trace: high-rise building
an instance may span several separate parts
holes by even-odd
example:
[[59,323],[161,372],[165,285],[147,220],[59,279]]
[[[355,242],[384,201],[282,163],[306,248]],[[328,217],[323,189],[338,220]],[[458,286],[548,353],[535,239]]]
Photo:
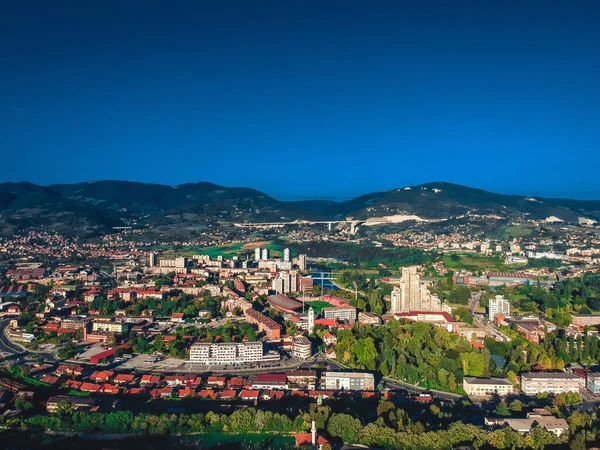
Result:
[[300,271],[306,271],[307,267],[306,254],[300,254],[298,258],[298,266]]
[[157,265],[158,259],[157,254],[153,252],[149,254],[149,267],[154,267]]
[[286,283],[284,278],[281,275],[276,278],[273,278],[273,280],[271,283],[271,289],[273,289],[276,293],[281,294],[285,294],[286,292]]
[[451,312],[447,305],[443,305],[437,296],[429,291],[426,284],[422,283],[415,267],[411,266],[412,267],[402,268],[402,278],[399,286],[394,287],[391,294],[391,314],[407,313],[414,311],[418,311],[437,312],[444,311]]
[[402,296],[402,303],[404,308],[408,305],[409,311],[416,311],[421,308],[420,299],[420,277],[417,272],[416,266],[402,267],[402,278],[401,282]]
[[261,249],[260,247],[256,247],[255,250],[255,255],[254,257],[255,261],[259,261],[261,258]]
[[285,262],[289,262],[290,260],[290,250],[289,248],[285,248],[283,252],[283,259]]
[[489,303],[489,320],[492,321],[498,315],[510,316],[510,302],[501,295],[497,295],[493,298],[490,298]]
[[269,260],[270,254],[270,253],[269,249],[265,249],[267,248],[261,250],[261,259],[265,261]]

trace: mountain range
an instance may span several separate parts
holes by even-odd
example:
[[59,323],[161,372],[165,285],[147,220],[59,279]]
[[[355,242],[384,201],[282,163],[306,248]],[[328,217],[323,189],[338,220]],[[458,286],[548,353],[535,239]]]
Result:
[[421,219],[444,219],[468,215],[495,216],[510,219],[541,219],[556,218],[565,222],[600,221],[600,201],[589,201],[506,195],[444,182],[436,182],[367,194],[350,200],[338,202],[322,200],[280,201],[252,188],[225,187],[205,182],[191,183],[175,186],[123,181],[94,181],[81,183],[43,186],[27,182],[15,183],[0,183],[0,223],[2,235],[11,235],[21,230],[40,229],[86,235],[96,235],[108,232],[115,226],[132,225],[197,224],[306,220],[324,220],[350,218],[360,219],[402,216],[417,216]]

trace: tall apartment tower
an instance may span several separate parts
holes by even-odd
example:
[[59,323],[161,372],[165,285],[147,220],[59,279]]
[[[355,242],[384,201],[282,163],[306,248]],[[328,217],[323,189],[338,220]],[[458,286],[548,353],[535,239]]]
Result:
[[158,258],[156,253],[153,252],[149,254],[149,267],[154,267],[156,266],[158,262]]
[[300,254],[298,258],[298,266],[300,271],[306,271],[307,267],[306,254]]
[[405,312],[404,310],[403,312],[402,301],[402,291],[400,287],[396,286],[394,286],[391,295],[391,313],[394,314]]
[[290,250],[289,248],[285,248],[283,252],[283,259],[285,262],[289,262],[290,260]]
[[489,320],[493,321],[496,316],[499,315],[510,316],[510,305],[509,301],[505,299],[502,295],[497,295],[493,298],[490,298],[489,303]]
[[272,290],[276,292],[277,294],[281,294],[285,293],[285,290],[286,286],[284,278],[283,279],[280,275],[272,280]]
[[261,250],[261,259],[264,261],[268,261],[270,256],[270,252],[269,249],[266,248]]
[[254,259],[255,261],[259,261],[261,258],[261,249],[260,247],[256,247],[255,250]]
[[413,266],[402,268],[402,278],[400,287],[401,289],[401,303],[403,309],[408,308],[408,311],[417,311],[421,309],[421,303],[420,299],[421,295],[420,286],[420,278],[417,272],[417,268]]

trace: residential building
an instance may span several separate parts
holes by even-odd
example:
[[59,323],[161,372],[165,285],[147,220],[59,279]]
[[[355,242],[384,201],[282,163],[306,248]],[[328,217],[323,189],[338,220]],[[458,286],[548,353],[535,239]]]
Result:
[[586,380],[586,388],[591,392],[595,394],[600,394],[600,373],[587,373]]
[[510,314],[510,302],[501,295],[497,295],[494,297],[489,299],[489,320],[493,321],[497,315],[507,316],[511,315]]
[[375,390],[374,378],[373,374],[367,373],[341,372],[324,372],[322,376],[321,383],[322,389],[329,390]]
[[261,259],[264,261],[268,261],[270,258],[270,250],[266,248],[262,249],[261,250]]
[[299,270],[303,272],[307,270],[307,258],[306,254],[300,254],[298,258],[298,266]]
[[245,317],[247,322],[253,324],[257,324],[259,332],[265,332],[269,340],[277,340],[281,338],[281,331],[282,327],[280,325],[270,318],[251,308],[250,308],[245,311]]
[[535,395],[539,393],[545,392],[557,394],[567,392],[579,392],[582,387],[583,379],[575,374],[562,372],[528,372],[521,374],[521,390],[527,395]]
[[307,337],[302,335],[298,335],[293,338],[292,343],[292,356],[303,359],[308,359],[312,354],[312,345],[310,341]]
[[283,259],[285,262],[289,262],[290,260],[290,250],[289,248],[285,248],[283,252]]
[[358,313],[358,323],[366,325],[366,324],[373,325],[380,325],[381,323],[381,318],[375,314],[373,313],[362,311]]
[[463,387],[467,396],[490,396],[492,395],[505,396],[513,393],[514,389],[513,385],[505,378],[487,378],[465,377],[463,379]]
[[391,314],[406,313],[416,311],[430,311],[439,312],[439,311],[452,312],[447,305],[443,305],[437,296],[429,291],[427,285],[421,282],[416,266],[402,267],[402,276],[399,286],[394,286],[391,295]]
[[572,314],[572,321],[573,325],[582,327],[587,326],[596,326],[600,325],[600,314]]
[[190,348],[190,357],[189,362],[195,363],[215,365],[234,364],[239,364],[249,362],[257,362],[263,360],[263,346],[262,342],[247,342],[243,343],[195,343]]
[[260,247],[256,247],[255,249],[255,253],[254,257],[255,261],[259,261],[261,258],[261,249]]

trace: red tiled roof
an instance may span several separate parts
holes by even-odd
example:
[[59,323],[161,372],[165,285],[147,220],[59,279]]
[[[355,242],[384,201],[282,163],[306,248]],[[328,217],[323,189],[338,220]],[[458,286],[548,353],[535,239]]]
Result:
[[243,390],[240,394],[240,398],[245,399],[258,399],[260,392],[255,390]]
[[220,392],[219,396],[223,399],[230,398],[235,398],[237,395],[237,391],[235,390],[227,389],[229,390],[224,390]]

